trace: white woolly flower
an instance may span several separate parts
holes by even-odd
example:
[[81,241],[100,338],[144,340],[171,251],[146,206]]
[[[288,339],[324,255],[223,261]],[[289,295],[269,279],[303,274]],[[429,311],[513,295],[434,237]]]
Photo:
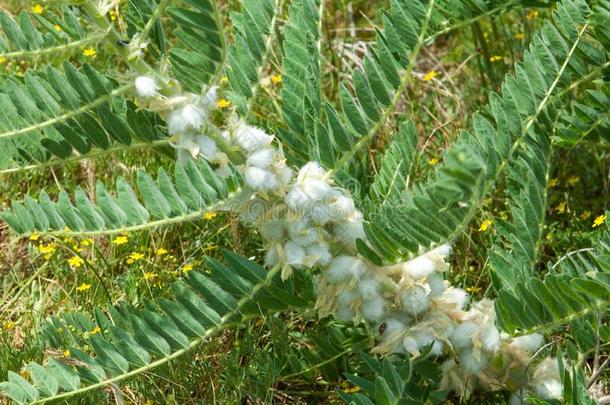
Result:
[[419,350],[419,345],[417,341],[414,337],[410,336],[405,336],[403,339],[403,346],[405,350],[413,355],[419,355],[420,351]]
[[430,301],[428,293],[424,287],[416,284],[404,291],[401,296],[401,301],[403,306],[403,310],[408,313],[412,315],[418,315],[427,310],[430,305]]
[[430,288],[430,294],[429,294],[431,298],[435,298],[441,295],[445,290],[445,283],[443,278],[440,274],[436,273],[432,273],[426,277],[426,281]]
[[289,222],[287,225],[288,233],[291,239],[296,242],[303,246],[311,244],[320,240],[320,236],[318,231],[305,221],[298,221],[294,222]]
[[438,298],[440,302],[453,306],[459,310],[463,309],[466,303],[468,298],[468,294],[464,290],[457,288],[453,287],[449,287],[444,291],[442,295]]
[[251,153],[258,149],[266,147],[270,145],[275,137],[269,135],[259,128],[240,123],[237,127],[235,133],[235,138],[239,146],[247,152]]
[[378,295],[370,299],[364,300],[360,308],[360,310],[364,318],[368,321],[373,322],[377,321],[381,319],[385,312],[385,301],[381,295]]
[[365,235],[363,227],[362,214],[358,211],[356,211],[356,214],[351,218],[347,220],[336,223],[333,229],[334,233],[336,237],[339,242],[346,246],[351,246],[355,243],[357,239],[365,239]]
[[253,152],[247,159],[246,164],[250,166],[254,166],[262,169],[266,169],[270,167],[272,163],[275,156],[276,151],[271,148],[263,148]]
[[244,175],[246,183],[249,187],[255,190],[270,190],[277,187],[277,181],[274,175],[269,171],[254,166],[250,166],[245,169]]
[[203,156],[206,160],[211,161],[217,157],[218,153],[218,149],[216,143],[212,139],[208,137],[203,135],[195,136],[195,141],[199,147],[199,154]]
[[359,278],[366,270],[366,264],[357,258],[355,257],[342,255],[332,260],[329,265],[326,271],[327,279],[332,282],[337,283],[349,281],[352,277]]
[[333,202],[329,205],[331,217],[335,221],[339,221],[348,218],[352,217],[355,213],[355,205],[353,199],[342,194],[335,197]]
[[323,242],[314,243],[309,245],[305,247],[306,255],[314,259],[314,264],[323,265],[327,265],[332,259],[332,255],[328,244]]
[[544,399],[555,399],[560,400],[562,397],[563,388],[561,382],[557,379],[552,378],[545,380],[533,384],[533,389],[537,395]]
[[326,175],[326,171],[316,162],[311,161],[307,163],[300,168],[298,174],[297,178],[297,182],[302,182],[306,179],[310,179],[323,180]]
[[272,267],[279,263],[280,260],[279,247],[277,244],[275,244],[269,248],[266,254],[265,261],[265,265],[271,267]]
[[371,299],[379,295],[379,287],[380,283],[376,279],[369,277],[362,277],[359,281],[358,285],[358,289],[364,300],[365,299]]
[[200,131],[207,117],[207,111],[196,103],[190,103],[175,109],[169,112],[167,120],[167,127],[170,135],[175,135],[189,131]]
[[422,349],[431,343],[433,343],[430,353],[435,356],[438,356],[442,354],[444,346],[443,342],[437,339],[431,334],[422,330],[414,332],[413,336],[418,348],[418,349]]
[[485,355],[481,353],[477,353],[470,350],[464,350],[460,355],[460,365],[464,371],[470,374],[477,374],[483,370],[487,363],[487,359]]
[[154,97],[157,93],[157,85],[154,79],[150,77],[146,76],[138,76],[135,80],[135,87],[137,96],[144,99]]
[[281,220],[272,220],[262,224],[259,229],[261,234],[266,240],[275,241],[282,239],[284,235],[286,230],[286,226],[285,221]]
[[353,304],[358,298],[358,294],[352,290],[346,290],[341,292],[337,298],[337,308],[335,316],[342,321],[350,321],[354,319],[355,313],[353,309]]
[[278,179],[280,183],[284,186],[289,184],[292,179],[294,175],[294,171],[289,167],[288,166],[284,166],[281,170],[278,175]]
[[215,108],[216,108],[217,100],[217,90],[218,86],[212,86],[203,97],[201,100],[201,106],[207,110],[209,111]]
[[482,347],[485,351],[494,353],[498,351],[500,347],[500,334],[497,328],[493,325],[489,324],[490,325],[486,325],[482,332],[481,331],[480,339]]
[[305,251],[302,246],[292,241],[289,241],[284,244],[284,253],[287,264],[294,266],[302,266],[304,262],[305,256]]
[[475,324],[468,322],[464,322],[455,327],[450,333],[449,338],[454,349],[458,350],[467,348],[472,347],[473,343],[472,339],[476,331],[477,327]]
[[543,346],[544,340],[543,336],[537,333],[533,333],[535,334],[531,334],[513,338],[511,344],[513,346],[519,348],[528,352],[533,353],[541,347]]
[[443,244],[432,250],[431,253],[435,254],[443,258],[448,257],[451,252],[451,246],[448,244]]
[[404,269],[409,276],[414,280],[418,280],[423,278],[434,272],[436,268],[435,262],[426,254],[424,254],[406,262],[404,265]]

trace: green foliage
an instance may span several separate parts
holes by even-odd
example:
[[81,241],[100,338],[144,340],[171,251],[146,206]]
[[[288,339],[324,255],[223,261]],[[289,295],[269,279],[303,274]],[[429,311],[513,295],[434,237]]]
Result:
[[111,195],[101,181],[97,183],[95,192],[96,202],[92,201],[82,189],[78,188],[75,193],[74,204],[66,192],[61,190],[57,202],[53,202],[43,190],[37,202],[28,195],[23,204],[13,201],[13,210],[1,213],[2,217],[15,231],[25,234],[36,232],[45,233],[80,235],[111,234],[119,233],[196,219],[205,213],[219,208],[222,202],[237,192],[237,181],[235,177],[219,179],[205,160],[193,161],[189,160],[184,164],[176,164],[173,182],[164,169],[160,167],[156,183],[144,170],[138,171],[137,180],[141,201],[134,190],[125,179],[118,177],[115,196]]
[[[159,366],[191,350],[224,329],[241,322],[247,318],[307,305],[313,297],[307,280],[301,277],[288,282],[281,282],[277,270],[268,272],[260,266],[231,252],[224,252],[226,265],[213,259],[207,259],[208,273],[192,271],[182,280],[173,285],[174,295],[171,299],[163,298],[147,303],[143,309],[124,305],[109,307],[106,313],[97,310],[93,320],[80,313],[72,313],[50,319],[44,334],[48,347],[69,349],[69,356],[48,360],[46,367],[31,362],[27,368],[31,377],[31,383],[15,373],[9,373],[9,381],[1,384],[1,389],[17,403],[40,403],[67,398],[109,384],[114,383]],[[91,348],[87,351],[80,350],[86,345]]]

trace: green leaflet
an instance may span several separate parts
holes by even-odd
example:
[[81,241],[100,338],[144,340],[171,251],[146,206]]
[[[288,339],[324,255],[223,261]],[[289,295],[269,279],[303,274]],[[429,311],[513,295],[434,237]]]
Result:
[[[117,178],[117,192],[114,196],[100,181],[96,184],[95,201],[91,200],[82,189],[76,189],[74,204],[67,193],[62,191],[57,202],[50,200],[47,193],[41,192],[38,202],[28,196],[25,201],[25,206],[18,202],[14,202],[13,209],[0,214],[16,232],[25,234],[34,232],[56,234],[90,235],[99,234],[112,234],[147,228],[196,219],[204,212],[214,209],[233,193],[238,192],[232,186],[234,179],[220,179],[203,159],[195,162],[188,160],[185,165],[177,163],[175,177],[172,181],[161,168],[156,183],[146,172],[140,171],[137,176],[138,192],[123,178]],[[69,230],[63,229],[67,226]]]

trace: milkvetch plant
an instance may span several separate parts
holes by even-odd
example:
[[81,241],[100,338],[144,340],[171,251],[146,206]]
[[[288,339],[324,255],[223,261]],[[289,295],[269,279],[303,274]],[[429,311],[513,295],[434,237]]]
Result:
[[[574,145],[581,141],[606,142],[608,95],[605,73],[608,67],[610,4],[606,1],[563,0],[550,11],[512,71],[446,151],[427,180],[411,183],[418,152],[417,116],[403,106],[422,50],[441,36],[515,9],[532,7],[530,1],[394,0],[378,15],[372,43],[346,77],[339,78],[335,95],[327,92],[324,27],[325,1],[247,0],[231,13],[232,35],[227,35],[219,3],[206,0],[131,0],[124,11],[128,28],[121,33],[112,14],[115,2],[86,0],[51,10],[32,10],[15,17],[0,13],[2,58],[29,58],[41,62],[20,78],[8,76],[0,87],[0,174],[33,170],[120,151],[152,148],[175,157],[173,177],[160,167],[155,177],[139,168],[134,185],[118,176],[114,192],[98,181],[91,196],[81,189],[25,197],[0,214],[16,234],[89,238],[109,234],[115,247],[128,242],[128,233],[192,221],[217,212],[230,212],[263,238],[264,259],[257,263],[225,249],[223,262],[207,257],[205,272],[183,266],[183,277],[172,285],[172,294],[138,307],[122,303],[93,311],[93,317],[69,313],[50,317],[42,335],[49,348],[67,348],[67,353],[26,364],[27,377],[11,370],[0,388],[17,403],[45,403],[111,386],[192,353],[214,335],[254,317],[282,311],[314,309],[320,317],[366,326],[376,337],[369,350],[393,362],[367,361],[375,373],[375,383],[348,376],[363,392],[341,394],[345,400],[359,404],[439,401],[448,395],[465,400],[479,392],[506,391],[511,404],[558,400],[591,404],[582,367],[594,349],[599,360],[601,332],[610,299],[610,242],[604,218],[595,220],[595,247],[558,258],[543,275],[538,272],[553,148]],[[485,200],[505,189],[511,217],[500,224],[487,253],[492,289],[479,301],[450,281],[452,246],[478,218]],[[282,50],[281,76],[271,82],[282,86],[276,121],[256,112],[265,101],[261,86],[273,53]],[[439,371],[434,386],[412,391],[410,364],[428,360]],[[392,133],[375,172],[361,175],[367,149],[383,129]],[[579,355],[571,356],[551,338],[564,325],[569,325]],[[114,71],[100,72],[94,60],[110,50],[118,55],[121,65]],[[49,56],[59,52],[83,58],[57,65]],[[594,87],[571,104],[570,92],[592,83]],[[141,261],[146,255],[132,251],[125,263]],[[478,230],[485,233],[494,222],[485,218]],[[431,69],[421,80],[431,82],[439,73]],[[68,264],[83,267],[84,259],[75,255]],[[365,192],[354,189],[352,181],[365,183]],[[76,290],[85,293],[92,287],[84,282]],[[582,326],[595,321],[598,331]]]

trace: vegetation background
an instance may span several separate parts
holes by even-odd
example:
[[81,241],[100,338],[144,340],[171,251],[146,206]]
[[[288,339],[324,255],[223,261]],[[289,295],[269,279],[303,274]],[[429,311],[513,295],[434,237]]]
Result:
[[[8,370],[20,370],[29,360],[42,360],[35,337],[48,315],[75,310],[89,311],[122,300],[136,305],[151,297],[168,295],[170,283],[184,273],[200,266],[205,255],[220,257],[220,247],[231,249],[261,262],[260,237],[228,214],[217,212],[185,224],[124,235],[81,240],[67,238],[15,237],[4,224],[0,230],[0,322],[0,375],[5,376]],[[370,347],[375,334],[366,328],[319,318],[313,310],[252,320],[214,338],[197,353],[129,381],[122,389],[125,403],[146,405],[161,404],[342,403],[336,392],[356,390],[343,373],[357,371],[362,364],[360,352]],[[487,18],[440,37],[425,47],[413,74],[416,79],[408,89],[406,104],[400,107],[417,118],[419,156],[416,165],[416,176],[423,180],[439,162],[444,149],[467,123],[468,117],[484,103],[490,90],[497,89],[503,78],[521,57],[528,40],[552,5],[535,8],[516,8],[498,18]],[[594,226],[607,208],[610,191],[610,156],[606,145],[584,141],[570,149],[555,148],[549,185],[549,205],[544,231],[541,263],[554,262],[566,252],[588,247],[600,227]],[[11,201],[44,189],[53,194],[60,188],[75,189],[78,184],[90,192],[98,178],[109,184],[117,176],[133,178],[136,168],[172,167],[173,160],[149,149],[123,152],[15,174],[0,174],[0,204],[6,208]],[[361,62],[362,52],[373,38],[372,24],[379,23],[378,9],[388,6],[384,0],[327,0],[323,24],[326,95],[337,93],[337,80]],[[510,214],[503,198],[489,199],[466,235],[455,243],[450,279],[476,297],[483,297],[491,285],[485,269],[486,250],[498,224]],[[255,113],[271,123],[279,119],[277,104],[282,86],[279,64],[281,49],[276,49],[262,83],[263,101]],[[76,63],[93,62],[100,70],[117,64],[119,58],[93,46],[71,57]],[[0,7],[12,13],[48,6],[31,1],[3,0]],[[26,62],[0,61],[0,75],[19,74],[37,66]],[[76,402],[95,405],[106,401],[109,391],[86,394]],[[380,132],[368,151],[373,162],[385,145],[387,134]],[[472,404],[505,402],[501,394],[470,398]],[[223,16],[240,6],[238,1],[218,0]],[[112,11],[120,27],[122,2]]]

